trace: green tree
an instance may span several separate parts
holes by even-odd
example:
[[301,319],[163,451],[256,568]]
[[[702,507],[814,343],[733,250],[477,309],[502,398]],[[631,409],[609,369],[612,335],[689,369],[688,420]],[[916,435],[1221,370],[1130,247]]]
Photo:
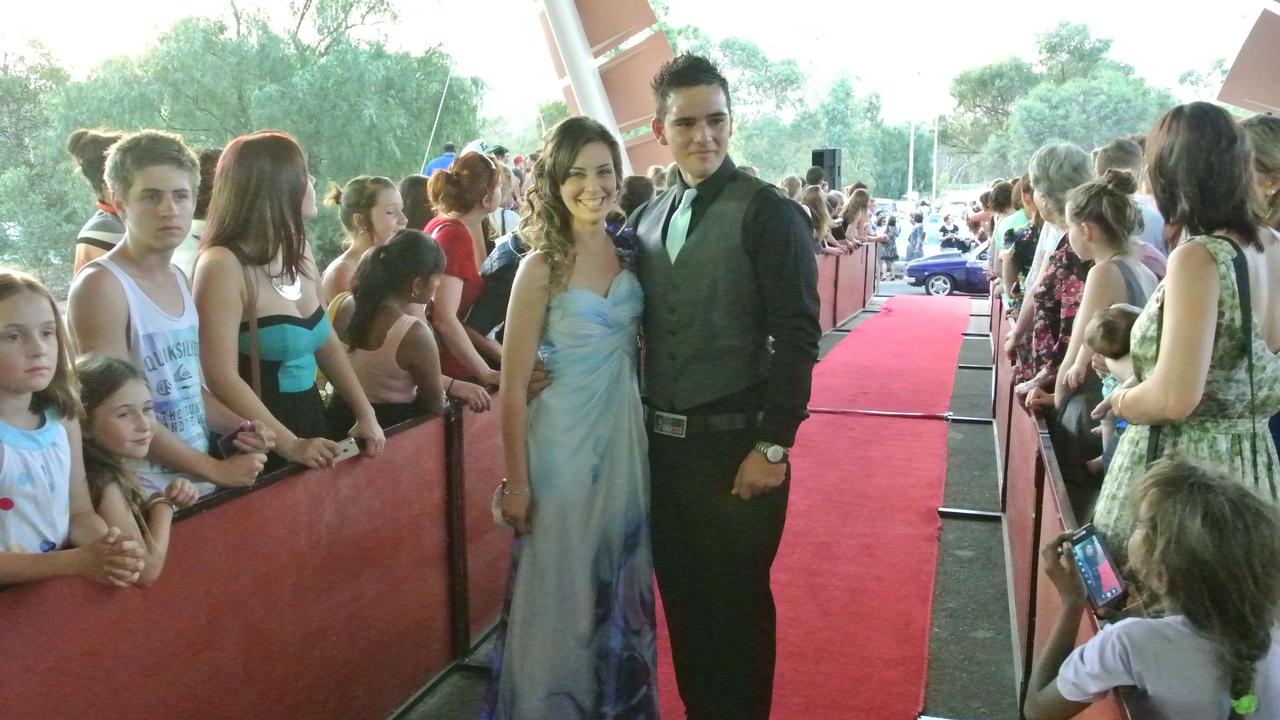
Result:
[[70,278],[70,243],[64,240],[76,231],[92,205],[93,195],[85,182],[69,168],[64,172],[53,169],[65,167],[64,138],[49,131],[54,101],[68,83],[68,75],[41,46],[32,45],[19,52],[6,52],[0,56],[0,265],[26,269],[39,277],[56,293],[64,293]]
[[1007,126],[1011,109],[1016,102],[1040,82],[1040,77],[1030,64],[1020,59],[1012,57],[999,62],[964,71],[952,79],[951,94],[956,103],[956,110],[947,121],[944,134],[948,145],[962,153],[979,154],[988,137],[1003,132]]
[[1072,142],[1087,150],[1095,149],[1118,137],[1136,133],[1145,133],[1159,116],[1176,103],[1168,91],[1152,87],[1143,80],[1112,69],[1106,69],[1091,77],[1072,80],[1060,85],[1041,84],[1015,105],[1007,134],[988,143],[987,154],[993,165],[1004,167],[1004,174],[1023,172],[1027,161],[1037,148],[1047,143]]
[[[0,203],[0,223],[17,242],[6,243],[5,258],[32,268],[49,267],[49,278],[65,276],[72,252],[71,239],[92,201],[87,188],[77,187],[72,168],[61,149],[65,135],[76,127],[106,125],[126,130],[154,128],[181,133],[192,147],[221,146],[237,135],[261,129],[283,129],[298,139],[321,186],[363,174],[384,174],[395,179],[420,169],[435,113],[451,72],[452,60],[436,48],[417,54],[390,51],[377,40],[355,40],[362,27],[392,18],[387,0],[298,0],[294,25],[274,29],[262,15],[238,11],[234,5],[227,19],[191,18],[176,23],[136,58],[120,57],[105,60],[82,82],[67,82],[64,74],[44,72],[40,63],[5,68],[0,77],[42,89],[42,103],[23,101],[20,107],[40,114],[34,130],[34,159],[24,164],[3,157],[5,197],[31,196],[11,189],[49,184],[47,198],[18,210]],[[478,108],[485,87],[477,78],[454,75],[450,80],[436,136],[465,142],[479,136]],[[342,234],[334,210],[325,207],[307,229],[321,264],[337,253]]]
[[1093,38],[1087,26],[1063,21],[1052,29],[1037,36],[1039,62],[1044,75],[1044,79],[1061,84],[1074,79],[1087,77],[1104,66],[1120,67],[1118,63],[1111,61],[1108,57],[1112,43],[1111,39]]
[[991,176],[1022,174],[1033,150],[1048,142],[1070,141],[1091,149],[1119,136],[1147,130],[1155,117],[1174,103],[1171,94],[1133,75],[1132,68],[1110,58],[1111,39],[1093,37],[1085,25],[1063,22],[1036,37],[1038,68],[1015,58],[963,72],[952,81],[951,93],[956,102],[956,112],[944,122],[941,136],[953,169],[947,178],[951,183],[980,182]]

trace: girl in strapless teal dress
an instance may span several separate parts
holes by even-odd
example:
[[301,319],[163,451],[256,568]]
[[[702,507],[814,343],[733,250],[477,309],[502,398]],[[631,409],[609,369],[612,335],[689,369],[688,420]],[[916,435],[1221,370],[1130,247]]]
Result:
[[[200,320],[200,355],[208,386],[220,402],[241,417],[262,418],[276,434],[276,455],[268,465],[268,471],[293,461],[314,468],[331,466],[338,448],[332,438],[347,435],[363,439],[363,453],[371,458],[380,454],[385,443],[383,432],[320,303],[317,285],[318,272],[305,238],[302,222],[316,213],[313,179],[307,173],[302,151],[290,136],[276,132],[260,132],[235,138],[224,150],[218,169],[193,287]],[[354,410],[357,419],[354,428],[329,428],[315,380],[317,364]],[[257,363],[252,357],[256,340]]]

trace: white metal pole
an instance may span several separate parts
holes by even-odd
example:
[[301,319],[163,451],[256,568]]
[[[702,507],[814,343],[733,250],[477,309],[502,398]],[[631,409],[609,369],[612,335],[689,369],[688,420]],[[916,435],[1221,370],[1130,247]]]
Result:
[[914,165],[915,143],[916,123],[913,117],[910,122],[909,153],[908,176],[908,185],[906,191],[906,198],[914,200],[913,194],[914,186]]
[[932,163],[931,209],[936,207],[938,172],[938,145],[940,121],[940,116],[935,117],[933,154]]
[[423,162],[421,168],[425,168],[431,157],[432,150],[434,143],[434,139],[451,79],[452,73],[452,64],[448,68],[448,72],[435,118],[427,146]]
[[[555,42],[568,73],[569,79],[580,108],[584,113],[605,125],[622,144],[622,138],[589,44],[577,7],[574,0],[545,0],[544,4],[549,25]],[[626,152],[622,156],[624,173],[630,175],[632,171]]]

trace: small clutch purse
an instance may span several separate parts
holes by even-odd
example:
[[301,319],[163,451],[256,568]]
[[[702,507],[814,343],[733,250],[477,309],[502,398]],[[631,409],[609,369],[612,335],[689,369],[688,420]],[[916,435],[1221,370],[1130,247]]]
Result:
[[504,484],[500,483],[495,489],[491,503],[491,512],[495,524],[504,529],[513,529],[513,527],[504,517],[502,512],[501,503],[503,495]]

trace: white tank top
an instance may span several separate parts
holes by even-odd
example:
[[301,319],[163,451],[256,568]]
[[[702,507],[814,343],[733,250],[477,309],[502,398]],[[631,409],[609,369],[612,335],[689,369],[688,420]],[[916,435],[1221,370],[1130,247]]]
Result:
[[63,548],[68,541],[70,506],[70,477],[71,457],[66,429],[52,410],[46,410],[42,426],[33,430],[24,430],[0,421],[0,550],[11,552],[47,552]]
[[[202,394],[202,372],[199,355],[198,315],[184,276],[176,266],[170,265],[170,269],[180,289],[183,305],[182,315],[171,316],[155,304],[124,270],[106,257],[93,261],[111,272],[121,284],[128,304],[130,361],[141,371],[152,394],[156,419],[191,447],[203,453],[208,453],[209,440]],[[146,495],[164,490],[170,482],[184,474],[143,459],[132,466]],[[199,493],[204,495],[214,491],[216,486],[190,478],[194,482]]]

